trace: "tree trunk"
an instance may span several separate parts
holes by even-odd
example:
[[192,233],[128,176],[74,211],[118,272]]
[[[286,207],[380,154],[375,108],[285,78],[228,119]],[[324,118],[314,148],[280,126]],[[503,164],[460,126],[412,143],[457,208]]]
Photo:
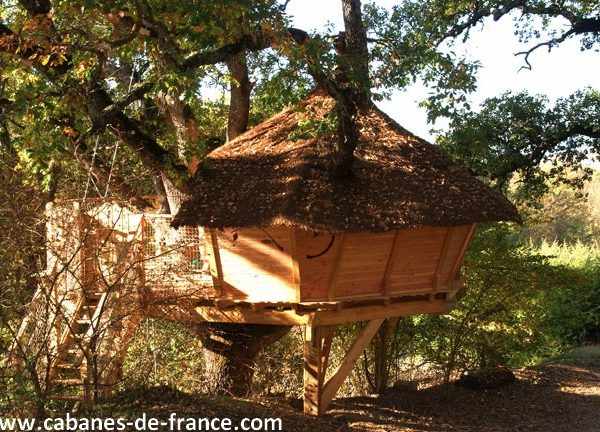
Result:
[[344,49],[342,61],[345,63],[345,69],[346,77],[354,92],[355,101],[359,106],[366,107],[370,102],[369,58],[366,30],[363,25],[361,7],[361,0],[342,0],[342,6],[345,29],[344,40]]
[[194,331],[199,335],[205,348],[206,374],[209,389],[212,393],[236,396],[248,396],[251,392],[251,386],[256,364],[255,360],[261,349],[275,342],[289,332],[292,327],[284,326],[258,325],[251,324],[207,323],[195,327]]
[[[275,342],[289,332],[291,327],[287,326],[279,326],[219,323],[209,323],[196,327],[195,331],[200,337],[205,348],[206,374],[209,390],[214,393],[238,396],[247,396],[251,391],[253,377],[255,369],[255,360],[261,349]],[[249,80],[245,54],[241,53],[231,57],[227,62],[232,79],[230,94],[230,105],[227,132],[227,139],[232,140],[247,130],[249,116],[251,85]]]
[[391,350],[391,343],[390,339],[393,338],[394,334],[397,329],[399,318],[387,318],[379,329],[376,337],[374,340],[374,356],[375,364],[373,388],[373,392],[377,394],[383,394],[389,385],[389,375],[393,350]]
[[157,204],[159,207],[159,213],[167,214],[172,213],[169,204],[167,195],[167,191],[164,184],[160,174],[155,174],[157,175],[152,175],[152,180],[155,193],[158,198]]
[[355,149],[358,144],[359,137],[356,122],[359,110],[367,108],[370,102],[369,57],[366,32],[362,21],[361,4],[360,0],[342,0],[342,7],[345,29],[336,39],[337,65],[335,92],[332,96],[336,99],[338,122],[338,136],[336,152],[334,160],[334,175],[340,178],[351,177]]
[[228,120],[227,137],[228,142],[246,131],[248,125],[251,87],[249,79],[245,53],[242,52],[233,56],[228,60],[227,64],[232,80],[230,94],[230,104]]

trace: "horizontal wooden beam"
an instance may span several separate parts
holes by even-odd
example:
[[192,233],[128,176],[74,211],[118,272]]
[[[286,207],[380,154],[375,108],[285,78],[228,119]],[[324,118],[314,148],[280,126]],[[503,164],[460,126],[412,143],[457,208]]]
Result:
[[442,314],[447,312],[452,308],[453,303],[446,300],[441,300],[436,299],[429,301],[425,300],[410,302],[406,302],[379,306],[357,307],[350,308],[337,311],[329,311],[315,312],[311,323],[316,326],[333,325],[341,324],[359,321],[364,321],[421,314]]
[[454,304],[447,300],[433,299],[429,301],[425,300],[361,307],[354,307],[340,310],[318,311],[300,314],[294,310],[275,311],[262,309],[254,310],[247,308],[234,308],[225,310],[207,306],[195,307],[199,321],[263,324],[272,325],[303,325],[310,324],[316,326],[322,326],[335,325],[347,323],[421,314],[439,314],[448,312]]
[[254,311],[252,309],[238,308],[226,310],[222,310],[212,307],[197,307],[196,312],[202,320],[212,322],[221,322],[263,324],[272,325],[306,325],[312,318],[312,314],[299,315],[294,310],[284,311],[268,311],[264,310]]

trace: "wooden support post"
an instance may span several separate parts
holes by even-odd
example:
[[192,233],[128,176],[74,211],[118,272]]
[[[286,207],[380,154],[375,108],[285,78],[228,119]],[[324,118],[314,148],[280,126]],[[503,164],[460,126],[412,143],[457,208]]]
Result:
[[318,415],[322,414],[321,407],[321,402],[323,387],[329,356],[330,349],[335,327],[329,326],[318,326],[306,325],[304,335],[304,413],[308,415]]
[[334,327],[322,327],[309,325],[305,326],[304,359],[304,413],[308,415],[319,415],[324,413],[337,392],[351,371],[357,359],[372,339],[385,319],[376,319],[369,322],[365,328],[358,336],[348,351],[342,362],[329,380],[325,382],[326,374]]

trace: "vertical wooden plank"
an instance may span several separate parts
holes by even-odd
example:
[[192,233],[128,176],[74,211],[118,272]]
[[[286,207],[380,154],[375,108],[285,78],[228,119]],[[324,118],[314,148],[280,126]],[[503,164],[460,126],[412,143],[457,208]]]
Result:
[[323,384],[325,379],[328,366],[329,362],[329,359],[332,343],[336,328],[335,326],[324,326],[325,331],[323,332],[322,353],[323,375]]
[[219,291],[219,296],[223,296],[224,284],[224,279],[221,259],[219,250],[218,237],[215,229],[209,229],[210,236],[211,240],[212,256],[211,261],[211,266],[217,273],[217,280],[215,281],[213,276],[213,282],[216,286]]
[[434,275],[433,280],[433,290],[434,292],[438,290],[441,283],[441,271],[443,267],[444,263],[447,258],[448,251],[454,229],[453,227],[448,227],[443,241],[439,259]]
[[471,224],[471,225],[467,234],[460,249],[460,251],[453,267],[450,276],[451,280],[455,279],[458,272],[463,261],[466,250],[475,232],[476,224]]
[[401,243],[399,239],[400,235],[400,230],[396,230],[393,238],[392,245],[389,256],[387,261],[385,270],[382,281],[382,295],[389,295],[389,283],[390,277],[393,271],[395,261],[400,249],[400,243]]
[[288,232],[289,232],[290,248],[290,252],[292,275],[292,283],[295,287],[296,291],[296,301],[299,302],[301,301],[301,289],[300,266],[299,261],[300,259],[296,240],[297,230],[296,228],[290,228]]
[[336,281],[341,260],[342,259],[345,236],[344,232],[336,235],[334,257],[332,264],[330,276],[328,281],[327,290],[327,299],[332,300],[335,296],[335,289]]

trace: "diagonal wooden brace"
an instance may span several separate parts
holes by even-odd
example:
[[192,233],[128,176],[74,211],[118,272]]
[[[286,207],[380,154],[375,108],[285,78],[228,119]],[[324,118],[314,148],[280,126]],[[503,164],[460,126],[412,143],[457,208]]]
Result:
[[337,392],[351,371],[357,359],[372,339],[384,320],[378,319],[369,321],[367,325],[357,337],[346,354],[343,360],[329,380],[325,381],[331,344],[335,329],[333,326],[315,326],[309,325],[305,326],[304,349],[304,413],[308,415],[319,415],[324,413]]

